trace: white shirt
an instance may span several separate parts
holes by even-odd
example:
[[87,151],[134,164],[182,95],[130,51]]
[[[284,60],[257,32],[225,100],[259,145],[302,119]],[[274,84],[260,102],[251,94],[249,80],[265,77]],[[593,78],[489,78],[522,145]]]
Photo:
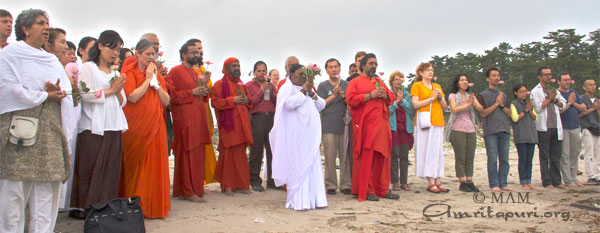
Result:
[[[537,131],[547,132],[547,112],[549,108],[547,107],[543,109],[541,108],[542,102],[546,99],[546,95],[543,90],[542,86],[538,82],[538,85],[532,89],[531,93],[533,100],[534,104],[534,108],[538,116],[536,122],[535,121]],[[560,110],[563,110],[566,106],[566,101],[558,91],[559,90],[554,90],[557,92],[556,99],[562,102],[563,107],[561,109],[556,105],[554,109],[556,114],[557,120],[557,127],[558,139],[562,140],[563,136],[563,132],[562,123],[560,119]]]
[[121,94],[124,98],[122,104],[119,104],[117,95],[105,96],[103,91],[99,99],[92,92],[100,89],[105,90],[110,88],[110,79],[115,75],[120,75],[117,71],[107,74],[100,70],[94,62],[85,62],[80,69],[80,80],[86,83],[86,86],[90,89],[90,93],[81,95],[82,112],[78,127],[79,134],[85,130],[91,130],[92,134],[103,135],[105,131],[120,131],[125,132],[128,128],[127,120],[121,108],[126,104],[125,93],[121,89]]

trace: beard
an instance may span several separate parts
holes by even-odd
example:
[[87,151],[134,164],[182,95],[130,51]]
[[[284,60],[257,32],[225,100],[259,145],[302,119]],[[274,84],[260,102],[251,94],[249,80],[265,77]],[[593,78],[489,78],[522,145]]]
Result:
[[239,78],[241,75],[241,71],[239,70],[235,70],[231,72],[231,75],[235,78]]
[[375,76],[376,72],[376,69],[374,68],[370,68],[372,69],[367,70],[367,76],[371,77]]
[[190,57],[192,58],[187,58],[186,61],[193,66],[194,65],[199,64],[199,58],[197,57]]

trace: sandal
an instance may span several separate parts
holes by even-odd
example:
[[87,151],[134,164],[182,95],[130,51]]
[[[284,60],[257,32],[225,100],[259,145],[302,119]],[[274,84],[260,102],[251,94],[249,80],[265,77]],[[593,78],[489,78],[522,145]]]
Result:
[[384,196],[383,197],[383,198],[390,199],[398,199],[401,197],[397,194],[393,193],[390,191]]
[[436,185],[439,191],[444,193],[448,193],[449,191],[449,189],[442,187],[442,184],[438,184]]
[[398,184],[393,184],[392,186],[392,190],[395,191],[400,191],[401,190],[401,186]]
[[[440,192],[440,191],[435,184],[432,184],[428,186],[427,191],[432,193],[436,193],[436,194]],[[433,189],[431,188],[435,188],[435,190]]]
[[379,196],[378,198],[375,194],[371,193],[369,194],[368,194],[366,199],[370,201],[379,201]]
[[402,190],[409,191],[411,190],[410,186],[407,184],[402,184],[401,187]]

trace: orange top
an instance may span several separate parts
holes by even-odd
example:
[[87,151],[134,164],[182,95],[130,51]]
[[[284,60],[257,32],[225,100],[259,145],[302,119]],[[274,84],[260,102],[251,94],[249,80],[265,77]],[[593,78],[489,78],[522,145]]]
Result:
[[[219,150],[221,146],[227,147],[231,147],[243,144],[250,147],[253,143],[249,113],[248,109],[252,108],[252,101],[247,105],[235,104],[233,100],[235,96],[242,95],[237,91],[247,93],[244,85],[238,85],[224,77],[220,80],[216,81],[212,89],[211,97],[211,102],[218,120],[219,114],[222,110],[233,109],[234,130],[228,131],[225,130],[222,125],[218,125],[219,132]],[[222,97],[222,85],[229,85],[230,96],[226,97]]]
[[[436,99],[431,105],[431,124],[435,126],[445,126],[444,118],[442,108],[440,102]],[[419,101],[427,99],[431,97],[432,90],[427,87],[421,82],[416,82],[412,87],[410,95],[419,97]],[[432,83],[433,87],[439,89],[441,92],[441,97],[445,97],[442,89],[440,85],[436,83]],[[430,105],[426,105],[418,110],[420,112],[429,112],[430,108]],[[417,117],[415,117],[414,121],[416,126]]]

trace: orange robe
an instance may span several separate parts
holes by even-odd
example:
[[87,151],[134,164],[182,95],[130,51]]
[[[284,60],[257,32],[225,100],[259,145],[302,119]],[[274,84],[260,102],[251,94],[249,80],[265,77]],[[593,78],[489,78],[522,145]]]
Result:
[[[248,110],[253,106],[251,102],[247,105],[234,104],[233,97],[241,94],[236,91],[247,93],[243,85],[240,86],[231,80],[231,76],[227,76],[214,83],[211,98],[211,102],[216,114],[217,119],[223,110],[232,109],[233,113],[234,129],[229,131],[225,130],[221,124],[218,125],[219,142],[218,146],[219,156],[214,178],[221,183],[221,191],[225,191],[226,188],[231,188],[233,192],[238,189],[249,190],[249,166],[246,148],[253,144],[249,114]],[[230,95],[226,97],[222,97],[222,85],[229,85]]]
[[[216,182],[214,175],[216,167],[216,162],[217,164],[214,148],[212,143],[206,145],[205,167],[204,172],[205,170],[204,183],[207,184]],[[206,112],[207,118],[206,118],[210,136],[212,137],[214,133],[214,124],[213,117],[210,105],[207,101],[206,104]],[[199,69],[194,68],[194,71],[198,74],[202,74],[200,73],[207,71],[202,65]],[[212,86],[212,80],[209,80],[207,84],[208,88],[210,89],[209,93],[207,97],[211,96],[213,84]]]
[[[380,78],[375,77],[371,80],[367,77],[361,75],[350,82],[346,90],[346,98],[351,109],[353,132],[353,159],[352,188],[351,193],[358,196],[358,201],[365,201],[367,194],[373,193],[379,197],[385,196],[388,192],[390,181],[390,164],[392,143],[391,140],[391,131],[389,121],[389,111],[388,106],[392,104],[395,99],[394,95],[381,80]],[[366,95],[376,88],[377,81],[384,88],[388,97],[387,101],[381,98],[373,99],[363,103],[363,100]]]
[[[122,136],[123,158],[119,193],[121,197],[141,196],[140,204],[145,218],[166,218],[171,208],[170,195],[169,164],[167,154],[168,149],[167,142],[166,128],[164,120],[164,112],[165,108],[161,103],[156,90],[149,86],[143,97],[136,103],[128,102],[123,109],[128,122],[129,129]],[[140,71],[138,63],[134,62],[123,66],[122,71],[127,75],[124,90],[127,97],[146,80],[145,72]],[[166,82],[159,73],[157,78],[162,89],[166,90]]]
[[198,77],[192,68],[187,68],[182,65],[179,65],[172,68],[167,76],[173,121],[173,131],[174,139],[172,146],[174,152],[175,160],[173,195],[174,197],[196,195],[201,198],[204,193],[205,158],[206,146],[212,143],[207,122],[206,107],[208,100],[208,96],[200,97],[192,94],[192,89],[197,88]]

